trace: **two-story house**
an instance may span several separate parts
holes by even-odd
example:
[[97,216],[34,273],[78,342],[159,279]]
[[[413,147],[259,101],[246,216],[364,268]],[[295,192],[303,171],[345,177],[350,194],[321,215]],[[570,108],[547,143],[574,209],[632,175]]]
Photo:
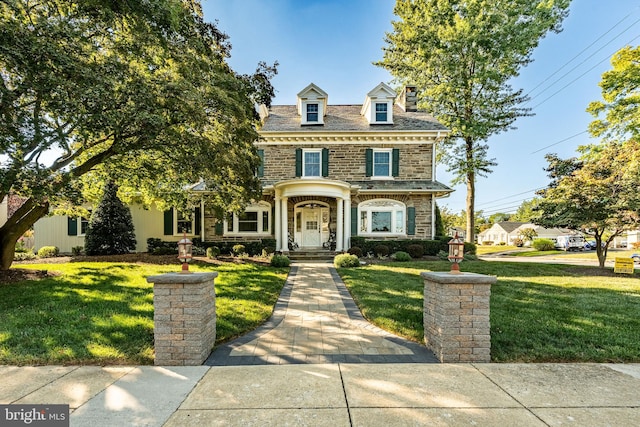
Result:
[[[263,185],[263,196],[240,214],[221,214],[204,203],[190,215],[183,215],[174,210],[163,212],[131,207],[139,250],[144,252],[147,238],[156,237],[165,240],[178,240],[185,229],[191,237],[201,237],[204,242],[245,241],[275,238],[277,251],[287,252],[292,242],[296,248],[319,249],[332,240],[337,251],[349,249],[351,236],[380,239],[432,239],[435,233],[435,200],[453,191],[435,179],[435,144],[450,132],[429,114],[416,109],[416,89],[408,86],[399,96],[388,85],[381,83],[367,93],[361,105],[330,105],[328,93],[312,83],[299,92],[295,104],[260,107],[262,126],[259,132],[262,138],[255,143],[262,161],[258,173]],[[81,243],[77,236],[81,228],[71,219],[65,222],[67,234],[75,244],[65,245],[63,233],[58,230],[57,239],[51,239],[52,218],[45,218],[36,227],[36,246],[57,245],[64,252]],[[192,187],[193,192],[207,191],[202,184]]]

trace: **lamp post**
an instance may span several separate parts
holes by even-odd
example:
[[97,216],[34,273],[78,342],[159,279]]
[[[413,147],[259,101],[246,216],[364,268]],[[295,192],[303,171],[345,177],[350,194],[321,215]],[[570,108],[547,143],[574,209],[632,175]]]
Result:
[[448,243],[449,247],[449,251],[448,260],[452,263],[450,273],[455,274],[460,274],[459,264],[464,258],[464,241],[459,238],[457,231],[456,231],[455,235]]
[[186,274],[190,273],[188,264],[192,259],[192,252],[193,244],[191,240],[186,237],[186,231],[183,237],[178,243],[178,258],[182,263],[182,268],[181,273],[186,273]]

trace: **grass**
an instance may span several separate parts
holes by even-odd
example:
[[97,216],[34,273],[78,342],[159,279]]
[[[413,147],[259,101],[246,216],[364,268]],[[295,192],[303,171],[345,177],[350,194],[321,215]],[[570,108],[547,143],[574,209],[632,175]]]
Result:
[[[496,362],[640,362],[640,342],[637,338],[640,327],[640,283],[637,273],[632,276],[614,275],[608,270],[603,272],[597,268],[552,264],[510,263],[474,261],[461,264],[464,271],[498,276],[498,281],[492,288],[491,309],[492,360]],[[370,265],[355,269],[340,269],[339,272],[366,318],[383,329],[419,342],[423,342],[423,284],[419,274],[423,271],[447,271],[450,265],[445,262],[413,262]]]
[[[146,264],[91,262],[23,265],[19,267],[55,271],[60,275],[39,280],[0,285],[0,364],[24,365],[29,364],[153,364],[153,345],[153,285],[146,282],[146,277],[176,270],[176,266],[165,266]],[[287,271],[248,263],[190,267],[195,271],[218,271],[220,275],[216,278],[217,344],[249,331],[268,319],[286,278]]]
[[490,254],[498,253],[508,251],[518,250],[519,248],[515,246],[499,245],[476,245],[476,255],[480,256]]

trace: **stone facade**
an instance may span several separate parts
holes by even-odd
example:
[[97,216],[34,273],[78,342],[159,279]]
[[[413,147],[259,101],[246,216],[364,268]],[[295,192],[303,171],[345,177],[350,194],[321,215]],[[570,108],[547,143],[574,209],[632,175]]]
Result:
[[155,365],[172,366],[180,365],[189,366],[201,365],[209,355],[215,343],[216,333],[216,318],[214,281],[218,274],[214,272],[186,274],[175,273],[148,277],[147,281],[154,284],[154,329]]
[[426,346],[431,349],[439,360],[444,363],[471,362],[490,362],[491,358],[490,317],[490,303],[491,285],[497,281],[496,277],[469,273],[462,273],[458,274],[423,272],[422,276],[424,281],[424,330]]

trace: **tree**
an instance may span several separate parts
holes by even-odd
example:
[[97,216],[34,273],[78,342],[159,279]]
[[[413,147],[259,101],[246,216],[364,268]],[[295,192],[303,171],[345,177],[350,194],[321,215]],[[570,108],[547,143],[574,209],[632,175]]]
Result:
[[493,214],[489,216],[488,221],[491,224],[493,224],[506,221],[510,221],[512,216],[511,214],[498,212]]
[[638,93],[640,89],[640,46],[633,48],[628,46],[623,48],[614,54],[611,61],[613,69],[604,73],[599,84],[602,92],[603,101],[595,101],[589,104],[587,111],[591,113],[595,118],[589,126],[590,133],[596,137],[602,137],[606,140],[640,140],[640,97]]
[[524,222],[530,222],[533,215],[533,210],[538,203],[538,199],[534,197],[533,199],[523,201],[516,211],[516,213],[511,216],[511,220],[515,221]]
[[24,197],[26,201],[0,229],[0,270],[10,267],[16,240],[53,206],[71,209],[82,201],[83,184],[88,183],[99,189],[106,180],[113,179],[129,198],[138,197],[146,204],[159,200],[173,205],[186,204],[188,199],[187,185],[204,180],[211,191],[210,202],[237,210],[259,193],[260,185],[255,173],[260,161],[252,142],[258,137],[255,127],[258,123],[254,103],[269,103],[273,90],[269,82],[276,69],[261,63],[254,75],[238,75],[225,63],[231,49],[226,36],[213,25],[203,21],[199,2],[178,0],[112,2],[103,0],[93,0],[84,2],[7,0],[0,4],[0,199],[11,193]]
[[130,209],[118,197],[118,188],[116,184],[112,182],[108,182],[104,189],[104,194],[101,201],[91,215],[87,231],[85,237],[85,251],[87,255],[103,255],[126,254],[135,249],[136,245],[136,241],[134,227]]
[[596,242],[596,249],[600,267],[604,268],[608,246],[615,237],[628,230],[636,228],[640,223],[640,194],[637,190],[637,169],[631,172],[630,167],[629,156],[635,157],[636,169],[640,158],[640,147],[637,143],[633,153],[623,144],[613,142],[600,146],[581,147],[582,157],[563,160],[554,155],[546,155],[549,165],[547,170],[552,180],[550,187],[537,193],[542,197],[534,211],[537,215],[531,220],[536,224],[548,227],[563,227],[593,236]]
[[526,242],[532,242],[537,235],[538,235],[535,229],[533,228],[525,228],[520,231],[520,237]]
[[435,237],[440,237],[447,236],[447,229],[449,228],[445,228],[445,222],[441,212],[441,210],[437,204],[436,205],[436,220],[435,233]]
[[549,31],[560,32],[560,22],[568,14],[569,0],[397,0],[394,12],[400,19],[393,22],[393,32],[387,34],[383,60],[377,63],[388,70],[399,82],[417,85],[419,89],[419,105],[429,111],[452,131],[441,152],[450,171],[455,173],[454,184],[466,183],[467,241],[473,241],[475,232],[475,184],[477,176],[486,176],[497,163],[487,157],[488,148],[486,142],[490,136],[510,129],[518,117],[529,115],[531,111],[519,106],[528,98],[510,86],[509,81],[518,75],[520,68],[531,62],[531,54],[541,38]]

